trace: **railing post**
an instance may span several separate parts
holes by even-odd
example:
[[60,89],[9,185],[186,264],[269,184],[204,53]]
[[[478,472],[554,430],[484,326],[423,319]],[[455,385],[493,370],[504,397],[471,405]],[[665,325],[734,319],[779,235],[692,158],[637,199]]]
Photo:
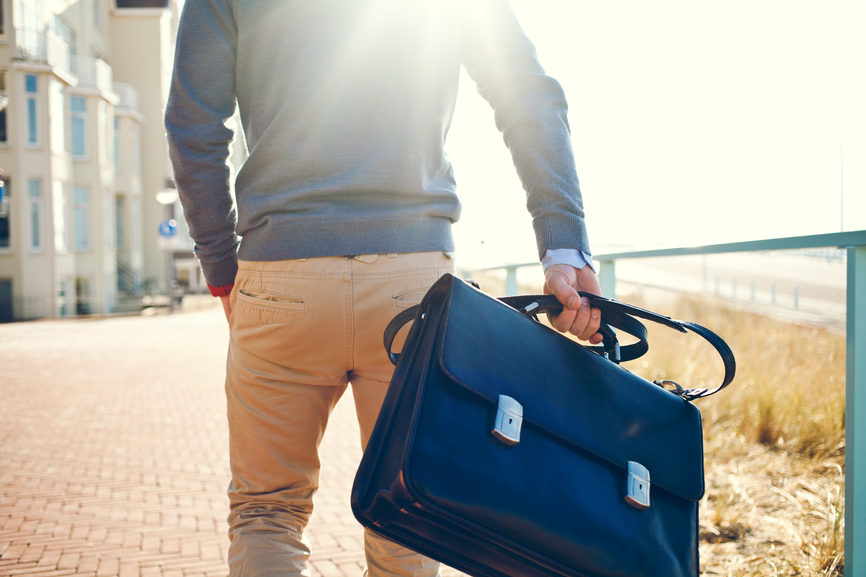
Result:
[[519,294],[519,291],[517,279],[517,267],[513,266],[505,267],[506,273],[506,284],[505,288],[506,296],[514,296]]
[[845,524],[845,558],[844,577],[854,577],[866,573],[866,246],[847,249],[847,300],[846,379]]
[[608,261],[600,261],[599,280],[602,292],[602,296],[612,299],[616,297],[616,284],[615,261],[612,260]]

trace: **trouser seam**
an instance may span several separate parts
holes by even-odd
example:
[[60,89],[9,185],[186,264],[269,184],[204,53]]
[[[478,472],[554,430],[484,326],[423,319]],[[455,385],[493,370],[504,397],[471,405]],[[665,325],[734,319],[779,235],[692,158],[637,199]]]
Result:
[[348,298],[347,331],[348,335],[347,342],[348,351],[347,374],[353,370],[355,366],[355,322],[354,299],[354,259],[347,260],[349,272],[348,277],[349,286],[348,289]]

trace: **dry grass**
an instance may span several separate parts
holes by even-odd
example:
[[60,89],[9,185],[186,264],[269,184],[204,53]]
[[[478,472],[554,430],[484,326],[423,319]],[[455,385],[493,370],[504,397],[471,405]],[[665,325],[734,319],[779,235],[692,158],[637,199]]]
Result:
[[[702,576],[842,576],[844,542],[845,335],[771,319],[739,309],[721,300],[668,294],[664,297],[643,298],[625,293],[617,298],[676,318],[698,322],[722,336],[736,354],[738,370],[734,383],[713,397],[695,402],[703,414],[707,490],[700,508],[700,552]],[[644,358],[626,364],[627,368],[649,379],[672,379],[687,388],[716,387],[724,371],[715,351],[697,335],[684,335],[648,322],[650,351]],[[502,294],[501,278],[478,279],[490,294]],[[539,287],[521,287],[521,292],[538,293]]]
[[[845,400],[845,336],[833,332],[769,319],[711,299],[681,296],[656,303],[641,303],[637,297],[626,295],[621,300],[643,304],[671,317],[698,322],[722,336],[733,349],[739,366],[734,384],[709,399],[695,401],[703,414],[707,492],[701,504],[701,562],[703,575],[749,576],[842,575],[843,559]],[[628,368],[649,379],[669,378],[688,388],[716,387],[724,369],[714,350],[696,335],[682,335],[661,327],[648,325],[651,347],[648,356],[628,364]]]

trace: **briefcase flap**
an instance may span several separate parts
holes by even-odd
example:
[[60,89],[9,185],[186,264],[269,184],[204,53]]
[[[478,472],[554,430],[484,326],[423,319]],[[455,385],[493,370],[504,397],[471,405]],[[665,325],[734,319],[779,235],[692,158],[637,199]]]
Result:
[[582,346],[461,281],[451,283],[452,298],[442,317],[439,361],[444,372],[453,380],[491,403],[494,415],[502,394],[522,404],[523,427],[537,427],[573,446],[576,452],[588,452],[626,471],[630,461],[638,463],[648,470],[654,490],[660,488],[682,498],[698,502],[704,493],[703,456],[700,413],[694,405],[586,349]]

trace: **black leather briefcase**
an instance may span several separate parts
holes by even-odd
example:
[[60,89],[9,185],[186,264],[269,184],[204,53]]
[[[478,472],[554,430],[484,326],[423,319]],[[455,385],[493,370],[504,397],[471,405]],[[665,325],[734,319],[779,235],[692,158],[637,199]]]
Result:
[[[448,274],[431,288],[417,310],[396,318],[385,335],[388,350],[399,326],[414,318],[378,420],[356,476],[350,503],[357,520],[377,533],[473,576],[698,576],[698,503],[704,492],[701,416],[690,400],[710,395],[730,383],[735,371],[733,356],[725,343],[707,329],[593,295],[591,306],[601,308],[604,322],[639,337],[636,343],[620,347],[606,327],[604,347],[593,351],[532,320],[534,314],[557,309],[552,297],[516,297],[497,300]],[[722,354],[727,375],[716,390],[684,390],[677,385],[650,382],[620,367],[617,361],[635,358],[647,350],[645,329],[635,316],[702,335]]]

